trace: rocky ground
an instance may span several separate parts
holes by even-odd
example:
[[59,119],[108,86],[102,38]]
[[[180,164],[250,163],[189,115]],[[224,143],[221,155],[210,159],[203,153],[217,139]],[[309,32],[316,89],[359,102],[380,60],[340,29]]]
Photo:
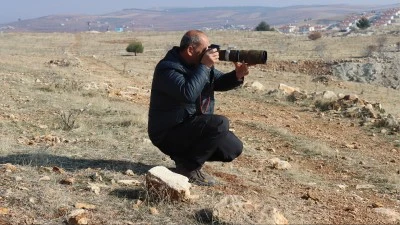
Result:
[[[400,222],[399,194],[400,172],[400,148],[398,111],[388,106],[397,104],[398,66],[399,53],[394,51],[365,58],[338,58],[331,61],[304,58],[283,60],[272,59],[267,65],[258,65],[253,68],[245,86],[234,91],[217,94],[216,113],[227,116],[231,122],[231,130],[244,141],[244,153],[232,163],[207,163],[204,169],[219,180],[220,184],[213,187],[193,186],[190,191],[194,198],[187,202],[149,201],[144,183],[146,171],[155,166],[173,167],[172,161],[156,149],[149,141],[146,131],[151,72],[163,52],[157,53],[160,44],[154,44],[154,51],[137,57],[123,56],[115,50],[115,43],[124,44],[127,37],[109,36],[94,37],[90,34],[26,34],[31,42],[22,42],[24,37],[12,35],[1,39],[1,81],[0,136],[1,140],[0,163],[0,224],[209,224],[219,218],[221,222],[241,224],[273,222],[295,224],[395,224]],[[153,41],[154,36],[161,36],[157,43],[172,40],[169,34],[139,34]],[[221,62],[220,67],[225,69],[232,66]],[[14,49],[15,43],[23,43]]]

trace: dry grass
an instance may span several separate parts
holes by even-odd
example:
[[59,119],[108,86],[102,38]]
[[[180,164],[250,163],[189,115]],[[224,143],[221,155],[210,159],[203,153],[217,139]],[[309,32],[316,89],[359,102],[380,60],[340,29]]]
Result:
[[[284,182],[288,181],[303,184],[319,181],[320,186],[333,188],[326,175],[314,170],[322,161],[336,160],[336,150],[342,143],[314,140],[312,135],[293,129],[295,122],[290,127],[282,128],[289,119],[281,119],[282,112],[273,112],[265,121],[249,122],[252,115],[258,117],[256,107],[279,108],[283,111],[295,109],[297,113],[307,114],[292,103],[278,101],[265,93],[283,83],[300,88],[309,92],[329,90],[346,94],[354,93],[373,102],[380,102],[387,111],[396,115],[400,113],[398,105],[400,97],[398,91],[374,85],[339,81],[329,86],[319,83],[312,82],[312,77],[305,74],[268,71],[261,64],[252,69],[248,81],[260,81],[268,90],[261,93],[242,89],[229,93],[218,94],[220,111],[233,117],[232,125],[246,142],[246,152],[242,160],[249,158],[262,161],[275,155],[254,150],[256,145],[280,146],[281,156],[288,158],[293,154],[298,163],[296,169],[282,174],[269,170],[260,181],[244,181],[244,186],[225,180],[226,188],[217,189],[194,187],[192,192],[202,195],[198,201],[190,203],[147,202],[144,187],[127,187],[114,182],[123,179],[137,179],[143,181],[143,176],[149,168],[156,165],[173,166],[172,161],[155,148],[147,138],[147,117],[149,93],[154,66],[172,46],[178,45],[182,32],[137,32],[133,33],[110,33],[94,34],[90,33],[64,34],[6,33],[0,36],[0,77],[1,81],[0,126],[0,164],[11,163],[19,168],[13,173],[0,172],[0,206],[12,210],[5,218],[12,224],[61,224],[77,202],[84,202],[96,205],[96,209],[89,211],[90,224],[202,224],[195,217],[208,210],[221,198],[228,193],[240,193],[258,198],[257,193],[280,197],[281,191],[268,181]],[[234,46],[238,49],[267,49],[269,61],[292,60],[314,60],[322,57],[318,46],[324,46],[324,58],[334,60],[363,57],[366,46],[376,44],[382,35],[326,36],[312,42],[305,36],[284,35],[272,32],[212,31],[208,33],[212,42],[224,47]],[[253,168],[239,160],[237,164],[210,164],[212,171],[220,170],[224,173],[251,175]],[[344,152],[355,158],[362,157],[371,165],[379,168],[370,172],[360,172],[359,176],[370,181],[375,172],[392,168],[391,164],[383,166],[373,161],[373,156],[358,152]],[[125,48],[130,40],[137,40],[143,43],[146,52],[137,56],[125,56]],[[395,190],[398,179],[393,175],[385,174],[380,181],[374,181]],[[303,205],[293,206],[292,212],[289,204],[283,204],[281,208],[287,212],[287,217],[294,222]],[[340,161],[332,163],[332,171],[339,165],[352,172],[358,162],[344,163]],[[322,222],[310,215],[304,215],[298,221],[303,223]],[[43,167],[61,167],[67,171],[63,174],[46,171]],[[272,199],[271,204],[288,201],[294,196],[290,195]],[[219,62],[219,70],[230,71],[233,66],[228,62]],[[88,189],[88,183],[96,183],[101,189],[97,195]],[[75,177],[75,183],[71,185],[60,184],[60,180],[66,177]],[[386,44],[395,46],[398,37],[386,35]],[[156,207],[160,214],[155,216],[149,213],[150,207]],[[252,182],[265,187],[262,191],[251,186]],[[103,180],[94,180],[90,177],[97,172]],[[123,174],[128,169],[134,170],[134,177]],[[69,62],[64,65],[53,64],[54,60]],[[42,176],[49,176],[51,181],[38,181]],[[144,200],[144,204],[136,205],[138,199]],[[283,121],[269,119],[275,116]],[[207,218],[199,218],[210,224]],[[310,164],[302,162],[306,158]]]

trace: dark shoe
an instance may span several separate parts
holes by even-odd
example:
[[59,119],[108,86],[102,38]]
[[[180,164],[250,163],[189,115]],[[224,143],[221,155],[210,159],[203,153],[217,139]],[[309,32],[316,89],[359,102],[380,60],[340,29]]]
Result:
[[180,167],[178,167],[175,172],[180,174],[189,178],[189,182],[201,186],[213,186],[217,183],[215,179],[211,176],[200,169],[198,169],[190,171],[184,168]]

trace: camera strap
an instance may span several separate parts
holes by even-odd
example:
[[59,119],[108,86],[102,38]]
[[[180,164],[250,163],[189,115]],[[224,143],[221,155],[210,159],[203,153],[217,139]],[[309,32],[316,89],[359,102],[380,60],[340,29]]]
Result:
[[206,96],[205,96],[201,93],[199,97],[199,108],[200,114],[206,114],[210,106],[212,92],[214,91],[214,66],[212,66],[210,73],[208,87],[205,87],[202,91],[202,93],[205,89],[205,92]]

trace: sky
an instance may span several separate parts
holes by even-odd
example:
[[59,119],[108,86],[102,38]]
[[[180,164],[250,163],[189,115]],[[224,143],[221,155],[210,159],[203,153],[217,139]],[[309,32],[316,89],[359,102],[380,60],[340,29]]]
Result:
[[108,13],[130,8],[147,9],[161,7],[159,8],[170,7],[205,7],[228,6],[252,6],[281,7],[295,5],[318,5],[341,4],[346,4],[357,5],[362,4],[377,5],[400,4],[400,0],[284,0],[198,0],[191,2],[187,0],[106,0],[3,0],[0,9],[0,23],[4,23],[16,21],[19,19],[28,19],[57,14],[101,14]]

